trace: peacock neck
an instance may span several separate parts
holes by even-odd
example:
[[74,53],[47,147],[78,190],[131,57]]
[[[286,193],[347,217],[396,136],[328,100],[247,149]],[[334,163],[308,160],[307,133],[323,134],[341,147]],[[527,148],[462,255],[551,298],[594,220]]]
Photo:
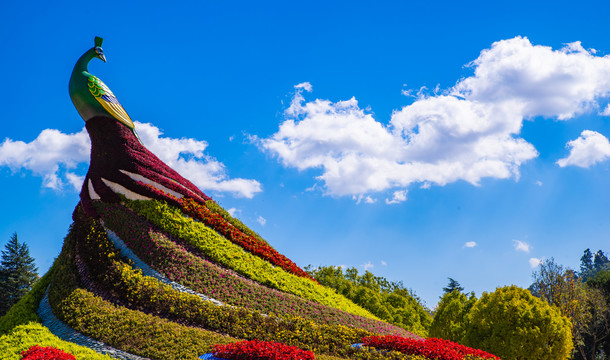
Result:
[[91,60],[95,57],[96,57],[96,53],[95,48],[92,48],[89,50],[81,56],[75,65],[73,72],[76,73],[88,72],[88,65]]

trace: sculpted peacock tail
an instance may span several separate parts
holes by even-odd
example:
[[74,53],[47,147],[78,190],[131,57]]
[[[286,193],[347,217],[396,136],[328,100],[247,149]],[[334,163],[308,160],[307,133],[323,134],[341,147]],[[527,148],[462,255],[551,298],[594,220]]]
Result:
[[194,199],[201,204],[210,199],[202,191],[163,162],[143,145],[131,130],[114,119],[107,117],[98,116],[87,121],[86,125],[91,141],[91,158],[89,170],[82,188],[80,197],[83,208],[88,215],[97,216],[92,205],[92,200],[101,200],[107,202],[118,202],[120,194],[131,200],[161,199],[175,205],[179,205],[177,200],[186,197]]
[[[306,272],[214,202],[192,183],[173,170],[145,147],[138,138],[132,120],[109,88],[87,70],[87,64],[94,58],[106,61],[101,45],[102,39],[96,38],[95,45],[77,60],[69,85],[71,99],[86,125],[91,141],[91,161],[80,195],[80,202],[73,214],[73,222],[60,255],[49,272],[36,285],[30,296],[8,319],[25,313],[43,323],[33,330],[42,333],[19,339],[19,344],[53,345],[79,354],[78,359],[110,360],[108,356],[95,353],[89,349],[121,359],[194,360],[213,351],[221,355],[236,349],[220,348],[221,344],[236,343],[249,359],[260,349],[268,355],[287,351],[293,354],[285,359],[318,359],[356,358],[367,359],[406,358],[380,353],[363,354],[351,344],[362,342],[363,338],[378,335],[395,335],[420,339],[406,329],[383,321],[334,290],[321,285]],[[0,334],[6,323],[0,320]]]

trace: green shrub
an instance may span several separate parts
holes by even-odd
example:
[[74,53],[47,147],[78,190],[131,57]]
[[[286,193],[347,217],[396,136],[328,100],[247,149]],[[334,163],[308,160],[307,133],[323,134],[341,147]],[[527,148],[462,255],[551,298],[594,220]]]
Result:
[[[144,262],[170,279],[191,289],[212,297],[224,303],[239,306],[269,314],[297,316],[312,320],[320,324],[341,325],[358,328],[381,334],[411,335],[403,329],[385,322],[355,315],[338,309],[320,304],[300,297],[267,287],[238,275],[233,271],[223,268],[188,251],[151,226],[147,220],[119,204],[97,203],[96,209],[105,226],[115,232],[127,246],[133,252]],[[84,251],[95,248],[96,253],[100,251],[99,242],[81,247]]]
[[421,336],[426,336],[432,319],[430,315],[414,294],[403,286],[401,282],[391,282],[382,277],[374,275],[367,270],[363,275],[359,275],[356,268],[347,268],[344,273],[342,268],[331,266],[321,266],[315,269],[309,266],[305,268],[320,284],[333,288],[341,294],[385,321],[393,324]]
[[441,299],[434,316],[429,332],[430,337],[445,339],[462,344],[468,327],[468,317],[470,310],[477,300],[472,293],[469,298],[464,294],[458,291],[453,291],[445,294]]
[[110,360],[114,358],[106,355],[99,354],[89,348],[65,341],[52,334],[49,329],[38,323],[33,322],[28,324],[20,325],[14,328],[12,332],[6,335],[0,336],[0,355],[3,360],[17,360],[21,359],[21,352],[26,350],[34,345],[47,346],[51,346],[75,355],[76,359],[81,360]]
[[545,302],[531,295],[529,291],[513,285],[496,289],[494,293],[483,293],[482,297],[475,303],[469,314],[469,324],[465,338],[465,345],[491,352],[505,360],[529,359],[546,360],[568,359],[572,349],[571,323],[566,317],[562,316],[558,308],[549,305]]
[[31,322],[40,322],[37,312],[39,304],[49,283],[53,269],[53,266],[48,272],[33,285],[31,291],[21,298],[0,320],[0,335],[7,334],[13,330],[16,326],[30,323]]
[[73,329],[85,335],[127,352],[141,356],[162,360],[193,359],[200,355],[210,351],[212,345],[234,342],[233,338],[198,328],[194,328],[182,325],[151,315],[114,305],[87,291],[78,287],[78,277],[74,261],[74,246],[77,239],[86,235],[86,229],[75,222],[65,240],[62,252],[56,261],[49,292],[49,300],[55,315]]
[[157,200],[143,201],[134,201],[126,200],[126,204],[139,214],[144,216],[155,225],[175,236],[184,240],[201,251],[211,259],[253,280],[266,285],[313,301],[358,315],[379,320],[368,311],[363,309],[331,289],[318,284],[311,280],[291,274],[278,267],[274,266],[258,257],[245,251],[240,247],[227,240],[208,227],[185,216],[177,209]]
[[103,229],[97,222],[92,222],[87,237],[78,240],[79,253],[96,281],[101,281],[104,289],[118,297],[122,303],[129,303],[131,307],[171,319],[177,319],[189,325],[197,326],[239,338],[253,340],[275,341],[320,353],[341,354],[349,345],[357,342],[364,337],[373,335],[373,333],[359,329],[338,325],[321,324],[295,316],[286,316],[278,317],[274,315],[263,316],[259,312],[237,307],[217,306],[194,295],[179,292],[151,277],[143,276],[140,271],[133,270],[128,264],[118,261],[118,255],[107,238]]

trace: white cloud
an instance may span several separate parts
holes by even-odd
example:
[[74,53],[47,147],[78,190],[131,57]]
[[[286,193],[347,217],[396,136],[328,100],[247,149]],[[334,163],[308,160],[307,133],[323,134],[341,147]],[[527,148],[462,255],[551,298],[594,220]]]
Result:
[[540,265],[541,262],[542,264],[543,259],[535,258],[534,257],[529,259],[529,263],[531,267],[531,268],[535,268]]
[[525,242],[518,240],[513,240],[513,247],[514,247],[516,251],[520,251],[524,252],[529,253],[531,249],[531,245]]
[[380,262],[382,266],[387,266],[387,262],[383,260],[380,261]]
[[394,112],[387,125],[375,120],[371,114],[361,108],[355,98],[336,102],[320,99],[306,102],[302,91],[307,88],[299,84],[290,106],[285,112],[285,118],[276,133],[265,139],[256,139],[261,148],[277,156],[284,166],[304,169],[318,169],[327,195],[339,196],[368,194],[406,187],[413,183],[444,185],[462,180],[478,185],[483,178],[518,179],[521,164],[539,155],[532,144],[519,137],[524,120],[540,116],[566,120],[598,107],[597,100],[610,95],[610,56],[602,57],[584,49],[578,42],[567,44],[563,49],[555,50],[548,47],[532,45],[527,38],[517,37],[512,39],[496,42],[471,63],[475,73],[438,95],[427,96],[420,90],[414,103]]
[[265,225],[267,221],[264,217],[260,216],[255,220],[262,226],[264,226]]
[[[372,196],[364,195],[361,194],[357,196],[356,195],[352,196],[352,199],[356,201],[356,204],[360,204],[363,200],[366,204],[372,204],[377,202],[377,199],[370,197]],[[305,190],[310,190],[311,188],[307,189]],[[315,183],[314,186],[315,188]]]
[[300,89],[304,90],[308,92],[311,92],[313,89],[312,85],[308,82],[302,82],[304,83],[300,83],[294,86],[295,89],[300,90]]
[[470,242],[466,242],[463,246],[468,248],[472,248],[478,245],[477,244],[475,241],[468,241]]
[[557,163],[560,167],[573,166],[577,166],[587,168],[599,162],[606,160],[610,157],[610,141],[604,136],[597,132],[589,130],[584,130],[579,138],[568,142],[566,146],[570,151],[568,157],[558,160]]
[[235,217],[236,214],[242,211],[235,208],[231,208],[226,211],[233,217]]
[[538,180],[534,183],[539,186],[543,186],[543,182],[539,180]]
[[600,114],[601,115],[606,116],[610,116],[610,104],[608,104],[605,108]]
[[80,132],[72,134],[66,134],[54,129],[45,129],[32,142],[14,141],[7,138],[0,146],[0,166],[5,166],[16,172],[23,170],[29,170],[35,175],[43,178],[43,187],[61,191],[68,182],[74,187],[78,187],[74,182],[79,180],[74,176],[68,176],[70,170],[76,169],[78,163],[89,162],[90,145],[89,136],[84,128]]
[[136,122],[136,128],[143,143],[164,162],[204,191],[208,190],[232,193],[237,196],[251,198],[258,192],[262,191],[261,184],[255,180],[238,178],[230,180],[224,165],[211,156],[204,154],[207,144],[206,142],[190,138],[184,138],[178,139],[162,137],[162,132],[152,124]]
[[361,265],[364,269],[366,271],[375,267],[374,266],[369,260],[366,264]]
[[[43,178],[42,186],[59,191],[64,190],[66,184],[79,191],[84,179],[84,173],[80,174],[75,171],[79,164],[89,164],[90,141],[85,127],[80,132],[73,134],[66,134],[54,129],[43,130],[36,139],[28,143],[6,139],[0,145],[0,166],[5,166],[16,172],[23,170],[29,170],[35,175]],[[207,147],[207,142],[189,138],[178,139],[162,137],[162,132],[156,127],[150,124],[136,122],[137,131],[143,143],[162,160],[204,191],[208,190],[233,193],[234,195],[250,198],[262,190],[259,181],[239,178],[229,179],[225,165],[203,152]]]
[[386,198],[385,202],[387,203],[385,204],[394,204],[403,202],[407,200],[407,191],[405,190],[397,190],[399,191],[394,191],[394,192],[391,199]]

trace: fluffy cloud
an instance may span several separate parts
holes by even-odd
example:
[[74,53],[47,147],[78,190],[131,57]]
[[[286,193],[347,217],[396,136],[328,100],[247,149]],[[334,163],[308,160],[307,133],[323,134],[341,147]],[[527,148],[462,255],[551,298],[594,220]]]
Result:
[[[461,80],[453,87],[437,95],[427,97],[420,94],[412,104],[395,111],[387,125],[375,120],[371,114],[360,108],[355,98],[336,102],[320,99],[306,102],[302,91],[312,91],[311,83],[297,84],[294,97],[277,132],[258,142],[261,148],[277,156],[283,165],[301,170],[315,168],[321,170],[317,180],[323,181],[326,194],[336,196],[353,195],[355,199],[364,194],[408,187],[412,183],[421,183],[424,188],[434,184],[442,186],[462,179],[477,186],[483,178],[519,178],[519,165],[539,155],[533,145],[519,137],[523,121],[539,116],[566,120],[599,106],[596,101],[610,94],[610,57],[600,57],[584,49],[578,41],[558,50],[532,45],[527,38],[519,37],[495,43],[470,64],[474,69],[474,75]],[[387,203],[400,202],[400,197],[393,196]]]
[[397,190],[399,191],[394,191],[394,192],[391,199],[387,199],[385,200],[386,204],[395,204],[403,202],[407,200],[407,191],[405,190]]
[[[23,170],[29,170],[35,175],[43,178],[43,187],[49,188],[60,191],[67,185],[78,191],[84,179],[84,174],[77,174],[76,169],[79,164],[85,164],[89,163],[90,141],[85,128],[80,132],[73,134],[66,134],[54,129],[43,130],[36,139],[28,143],[6,139],[0,146],[0,166],[5,166],[16,172]],[[203,152],[207,147],[207,142],[187,138],[177,139],[162,137],[162,132],[156,127],[150,124],[135,122],[138,133],[143,143],[162,160],[196,185],[205,191],[213,191],[228,192],[240,196],[250,198],[262,190],[259,181],[248,179],[232,179],[228,177],[225,165]]]
[[513,240],[513,245],[516,251],[520,251],[524,252],[529,253],[531,249],[531,247],[528,243],[518,240]]
[[534,257],[529,259],[529,263],[531,267],[531,268],[535,268],[541,264],[543,260],[544,259],[534,258]]
[[468,248],[472,248],[476,246],[478,244],[474,241],[468,241],[470,242],[466,242],[463,246]]
[[256,221],[262,226],[264,226],[265,225],[267,221],[264,217],[260,216],[259,216]]
[[573,166],[577,166],[587,168],[596,163],[606,160],[610,157],[610,141],[604,136],[597,132],[589,130],[584,130],[579,138],[568,142],[566,146],[570,151],[568,157],[558,160],[557,163],[560,167]]
[[41,132],[36,139],[28,143],[21,141],[14,141],[7,138],[0,146],[0,166],[6,166],[16,173],[22,169],[31,171],[35,175],[43,178],[43,187],[58,190],[64,189],[67,184],[71,185],[74,189],[79,190],[82,183],[82,177],[73,173],[79,163],[89,162],[90,143],[89,137],[85,129],[79,132],[72,134],[66,134],[54,129],[46,129]]

